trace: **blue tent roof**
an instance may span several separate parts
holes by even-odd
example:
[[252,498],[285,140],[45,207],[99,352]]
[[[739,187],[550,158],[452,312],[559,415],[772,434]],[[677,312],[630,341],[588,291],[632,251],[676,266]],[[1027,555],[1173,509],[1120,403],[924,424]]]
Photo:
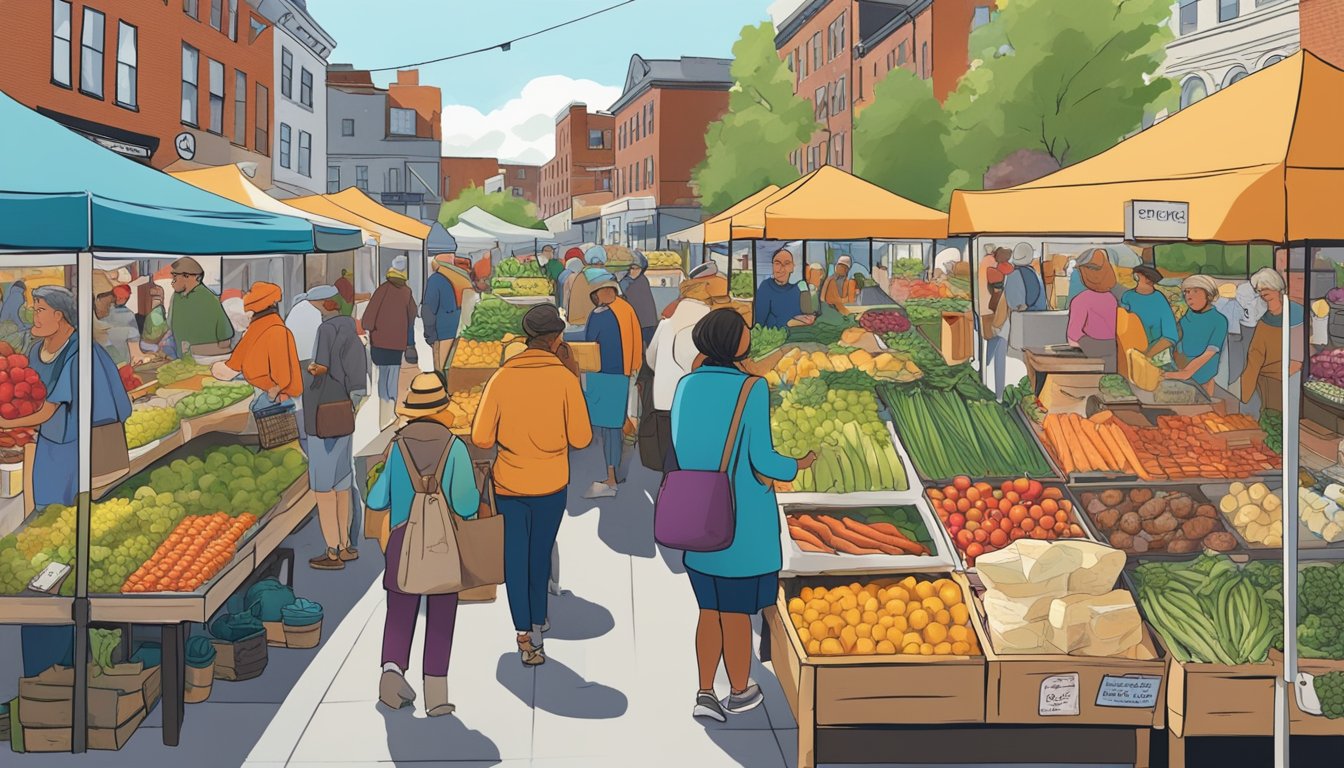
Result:
[[175,179],[166,174],[117,155],[0,93],[0,139],[9,149],[0,172],[0,249],[70,251],[94,250],[197,255],[300,253],[357,249],[361,244],[358,230],[315,225],[307,220],[264,212],[241,205]]

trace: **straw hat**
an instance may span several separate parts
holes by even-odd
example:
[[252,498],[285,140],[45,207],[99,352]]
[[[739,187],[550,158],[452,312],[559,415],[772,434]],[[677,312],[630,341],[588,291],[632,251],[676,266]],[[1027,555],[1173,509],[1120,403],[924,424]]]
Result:
[[[443,378],[437,373],[429,372],[416,375],[404,400],[395,407],[396,414],[411,420],[445,413],[449,404],[449,396],[446,390]],[[440,421],[446,419],[451,420],[451,413],[445,417],[440,417]]]

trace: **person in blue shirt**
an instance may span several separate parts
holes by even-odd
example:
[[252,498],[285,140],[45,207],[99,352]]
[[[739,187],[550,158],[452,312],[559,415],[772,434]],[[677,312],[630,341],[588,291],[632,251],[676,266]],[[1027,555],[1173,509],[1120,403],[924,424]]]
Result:
[[1164,276],[1153,266],[1143,265],[1133,269],[1137,286],[1121,296],[1120,307],[1137,316],[1145,331],[1148,345],[1146,356],[1152,357],[1174,346],[1178,340],[1177,323],[1171,306],[1165,295],[1155,289]]
[[[678,464],[682,470],[717,471],[729,437],[733,414],[744,386],[750,387],[730,454],[729,471],[734,493],[735,524],[733,542],[720,552],[685,552],[684,563],[700,610],[696,638],[699,685],[693,716],[726,721],[725,710],[738,714],[761,704],[764,695],[749,677],[752,637],[750,616],[775,602],[782,560],[779,513],[771,480],[788,481],[815,462],[814,452],[798,460],[780,454],[774,449],[770,420],[768,387],[762,380],[751,380],[737,367],[750,351],[750,331],[741,315],[729,308],[713,310],[693,326],[692,339],[700,354],[697,368],[678,383],[671,412],[672,439]],[[730,695],[721,703],[712,689],[721,658],[731,685]]]
[[1218,295],[1217,283],[1210,277],[1203,275],[1194,275],[1182,281],[1182,292],[1189,309],[1178,323],[1180,338],[1176,348],[1179,369],[1164,375],[1167,379],[1192,381],[1212,394],[1214,377],[1217,372],[1222,351],[1228,331],[1227,318],[1213,307],[1214,300]]
[[780,249],[772,256],[772,275],[760,283],[756,290],[753,305],[754,324],[769,328],[781,328],[811,324],[816,316],[804,314],[802,308],[802,292],[799,286],[791,282],[794,268],[794,259],[792,253],[786,249]]
[[421,316],[425,340],[434,353],[435,370],[443,370],[446,365],[448,352],[454,339],[457,335],[461,314],[456,288],[448,276],[449,270],[454,268],[455,253],[443,253],[434,257],[434,271],[426,281],[421,309]]
[[1004,279],[1004,297],[1009,309],[1014,312],[1046,310],[1045,290],[1043,280],[1034,266],[1034,253],[1028,249],[1024,249],[1020,252],[1012,252],[1011,260],[1012,270]]

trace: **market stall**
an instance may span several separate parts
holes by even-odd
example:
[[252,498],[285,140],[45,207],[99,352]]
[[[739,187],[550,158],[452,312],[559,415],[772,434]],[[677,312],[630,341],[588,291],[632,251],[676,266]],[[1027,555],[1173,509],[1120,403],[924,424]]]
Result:
[[[110,442],[94,421],[95,386],[115,386],[92,375],[80,376],[77,408],[78,462],[52,468],[15,498],[37,508],[1,539],[0,621],[29,625],[73,623],[73,659],[90,658],[89,622],[117,622],[163,626],[163,662],[153,670],[131,663],[139,670],[125,679],[145,686],[141,709],[124,723],[91,697],[88,668],[54,666],[21,684],[21,697],[44,705],[20,714],[12,727],[33,728],[33,749],[120,748],[162,692],[165,702],[163,739],[173,745],[179,736],[186,684],[182,649],[185,621],[203,621],[263,563],[312,508],[302,453],[295,446],[261,453],[236,434],[247,427],[231,410],[239,401],[240,386],[207,383],[189,360],[158,367],[153,387],[123,369],[118,383],[142,401],[122,426],[126,443]],[[0,193],[0,208],[7,223],[0,240],[15,267],[58,268],[77,297],[75,355],[94,360],[94,269],[149,257],[292,254],[358,247],[359,230],[253,210],[117,156],[0,95],[3,131],[33,149],[7,165],[10,190]],[[6,377],[25,381],[27,403],[9,409],[32,412],[45,387],[28,383],[28,372],[39,363],[15,352],[6,358]],[[55,491],[52,472],[69,472],[75,491],[59,501],[34,502],[35,487],[49,500]]]

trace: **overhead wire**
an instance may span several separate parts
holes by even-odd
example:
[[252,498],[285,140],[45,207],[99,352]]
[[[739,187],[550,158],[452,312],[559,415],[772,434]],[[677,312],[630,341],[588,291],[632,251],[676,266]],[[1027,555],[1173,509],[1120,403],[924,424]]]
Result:
[[370,69],[369,72],[381,72],[415,68],[479,54],[495,50],[509,51],[514,43],[520,42],[604,14],[635,2],[637,0],[624,0],[613,5],[592,12],[527,34],[485,47],[419,62],[408,64]]

